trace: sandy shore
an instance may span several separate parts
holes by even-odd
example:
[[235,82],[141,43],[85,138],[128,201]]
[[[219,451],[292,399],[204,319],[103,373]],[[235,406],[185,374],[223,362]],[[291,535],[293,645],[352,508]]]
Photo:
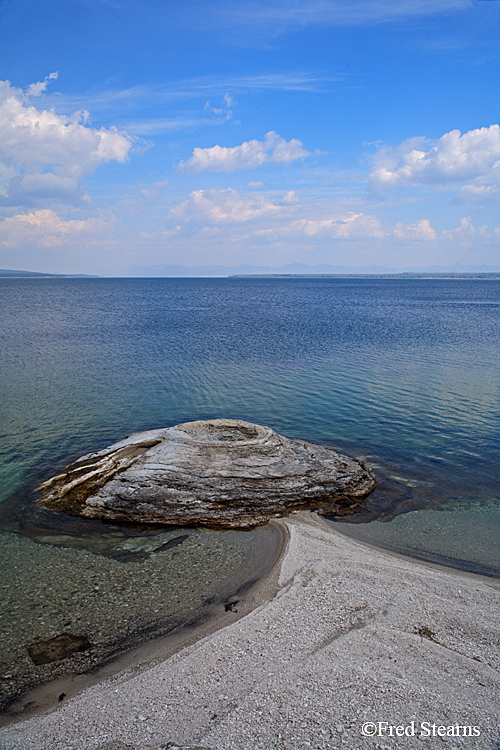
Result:
[[499,582],[415,562],[372,548],[338,534],[313,514],[301,513],[279,522],[289,531],[288,547],[272,579],[266,582],[269,600],[261,588],[261,602],[252,612],[151,666],[137,665],[63,701],[57,709],[0,730],[0,743],[10,750],[139,750],[181,747],[238,750],[257,748],[288,750],[339,748],[385,750],[389,748],[470,748],[489,750],[500,747]]

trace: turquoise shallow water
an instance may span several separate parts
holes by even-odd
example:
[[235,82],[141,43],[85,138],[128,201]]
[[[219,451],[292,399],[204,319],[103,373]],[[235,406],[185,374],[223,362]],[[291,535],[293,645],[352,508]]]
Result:
[[[404,546],[397,522],[391,520],[403,512],[421,509],[480,509],[481,529],[489,512],[493,529],[498,525],[500,436],[500,282],[475,280],[263,279],[3,279],[0,283],[2,408],[0,489],[5,526],[12,526],[12,516],[27,534],[40,524],[46,529],[60,521],[33,512],[27,495],[37,481],[71,459],[137,431],[199,418],[234,417],[268,425],[287,436],[328,443],[367,461],[376,471],[380,484],[362,513],[346,521],[363,524],[363,534],[380,537],[374,519],[384,520],[383,544],[425,555],[430,545]],[[500,574],[495,549],[468,515],[466,540],[450,556],[455,564]],[[439,554],[450,534],[432,535],[433,553]]]

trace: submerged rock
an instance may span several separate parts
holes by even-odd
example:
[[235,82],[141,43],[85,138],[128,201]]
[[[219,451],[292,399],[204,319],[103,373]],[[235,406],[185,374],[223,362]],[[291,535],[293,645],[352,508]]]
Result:
[[80,652],[89,648],[91,644],[85,636],[74,635],[66,632],[53,638],[35,643],[28,647],[28,651],[33,661],[37,665],[41,665],[60,660],[76,652]]
[[88,518],[146,524],[199,525],[221,528],[250,528],[266,522],[273,516],[285,515],[296,509],[312,508],[324,513],[333,513],[356,504],[375,488],[375,479],[371,471],[358,461],[339,454],[331,448],[281,436],[269,428],[237,420],[219,419],[184,423],[174,427],[135,434],[103,450],[85,456],[40,486],[41,500],[47,507]]

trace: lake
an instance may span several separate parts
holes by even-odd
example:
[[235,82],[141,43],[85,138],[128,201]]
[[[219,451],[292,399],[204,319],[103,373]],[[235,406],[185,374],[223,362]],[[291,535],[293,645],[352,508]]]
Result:
[[226,417],[264,424],[286,436],[330,445],[369,464],[377,475],[378,487],[354,516],[331,520],[339,530],[395,551],[489,575],[499,576],[500,352],[500,280],[241,278],[207,279],[0,279],[1,350],[0,539],[5,570],[4,627],[11,640],[2,662],[26,680],[34,671],[24,646],[37,637],[51,637],[64,629],[87,629],[109,657],[119,638],[168,628],[251,583],[271,562],[278,541],[266,527],[250,532],[226,532],[126,529],[73,519],[39,508],[32,493],[37,484],[80,455],[106,446],[131,433],[192,420]]

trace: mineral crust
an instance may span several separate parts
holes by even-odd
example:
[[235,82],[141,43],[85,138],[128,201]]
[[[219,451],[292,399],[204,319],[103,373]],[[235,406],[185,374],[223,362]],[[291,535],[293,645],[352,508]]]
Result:
[[374,474],[360,462],[342,455],[328,447],[281,436],[270,428],[237,420],[217,419],[184,423],[173,427],[134,434],[103,450],[86,455],[40,486],[41,501],[49,508],[88,518],[139,524],[195,525],[216,528],[250,528],[265,523],[272,517],[286,515],[295,510],[309,508],[324,514],[344,512],[358,503],[375,488]]

